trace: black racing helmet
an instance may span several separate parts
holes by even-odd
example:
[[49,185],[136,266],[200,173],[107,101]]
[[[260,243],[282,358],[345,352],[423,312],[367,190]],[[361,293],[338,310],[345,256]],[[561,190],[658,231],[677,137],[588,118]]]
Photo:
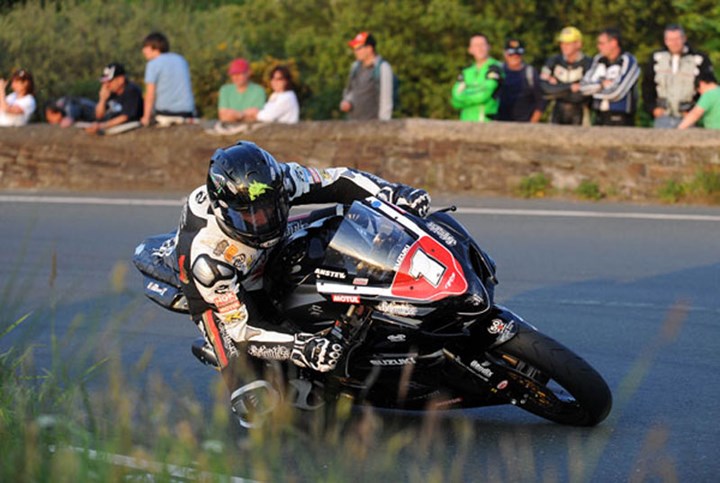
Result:
[[289,208],[288,195],[284,187],[283,174],[279,164],[271,154],[251,142],[241,141],[236,145],[223,149],[218,149],[211,158],[207,181],[207,192],[217,221],[221,229],[230,237],[255,248],[268,248],[278,243],[286,230]]

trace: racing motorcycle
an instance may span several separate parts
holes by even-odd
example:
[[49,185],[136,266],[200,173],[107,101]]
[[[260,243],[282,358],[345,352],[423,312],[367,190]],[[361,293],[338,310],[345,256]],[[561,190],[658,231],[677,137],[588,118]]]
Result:
[[[276,247],[263,273],[266,291],[275,310],[302,332],[339,332],[345,348],[336,368],[327,374],[284,364],[285,395],[298,409],[315,410],[344,396],[375,407],[417,410],[463,408],[510,404],[557,423],[580,426],[594,426],[608,417],[613,395],[601,375],[583,359],[492,299],[497,281],[495,263],[451,214],[455,207],[445,208],[422,218],[372,197],[351,204],[323,208],[290,220],[284,241]],[[147,238],[137,249],[133,260],[144,276],[145,295],[164,307],[177,312],[187,312],[187,304],[180,287],[172,233]],[[193,346],[193,353],[203,362],[218,367],[213,352],[201,337]]]

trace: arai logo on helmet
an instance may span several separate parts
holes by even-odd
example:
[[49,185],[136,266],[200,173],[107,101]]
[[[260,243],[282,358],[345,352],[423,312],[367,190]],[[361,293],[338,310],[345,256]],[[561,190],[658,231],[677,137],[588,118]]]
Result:
[[263,194],[268,190],[272,190],[273,188],[266,184],[255,180],[249,185],[248,189],[250,200],[253,201],[257,198]]

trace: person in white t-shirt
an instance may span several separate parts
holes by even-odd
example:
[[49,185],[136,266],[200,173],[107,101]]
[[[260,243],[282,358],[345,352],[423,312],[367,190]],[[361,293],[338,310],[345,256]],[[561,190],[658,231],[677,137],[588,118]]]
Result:
[[0,126],[23,126],[27,124],[36,107],[36,101],[34,97],[34,82],[31,73],[26,70],[22,69],[13,73],[10,80],[10,84],[13,92],[6,96],[6,90],[8,83],[5,79],[0,78]]
[[299,103],[295,92],[291,74],[288,68],[284,66],[277,66],[271,71],[270,78],[270,84],[273,92],[262,109],[254,108],[249,108],[243,111],[242,121],[274,122],[292,124],[299,122]]

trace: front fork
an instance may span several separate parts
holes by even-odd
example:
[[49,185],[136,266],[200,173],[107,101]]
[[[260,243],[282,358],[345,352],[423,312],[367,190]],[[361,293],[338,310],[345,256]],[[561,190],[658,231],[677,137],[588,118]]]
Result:
[[468,327],[472,336],[470,340],[471,347],[464,347],[460,349],[450,348],[444,348],[443,353],[450,363],[461,370],[465,376],[471,375],[476,392],[488,392],[493,395],[499,396],[511,403],[516,399],[514,387],[514,378],[510,375],[508,367],[494,358],[487,356],[487,352],[509,340],[517,334],[521,326],[535,329],[518,315],[504,307],[495,305],[490,316]]

